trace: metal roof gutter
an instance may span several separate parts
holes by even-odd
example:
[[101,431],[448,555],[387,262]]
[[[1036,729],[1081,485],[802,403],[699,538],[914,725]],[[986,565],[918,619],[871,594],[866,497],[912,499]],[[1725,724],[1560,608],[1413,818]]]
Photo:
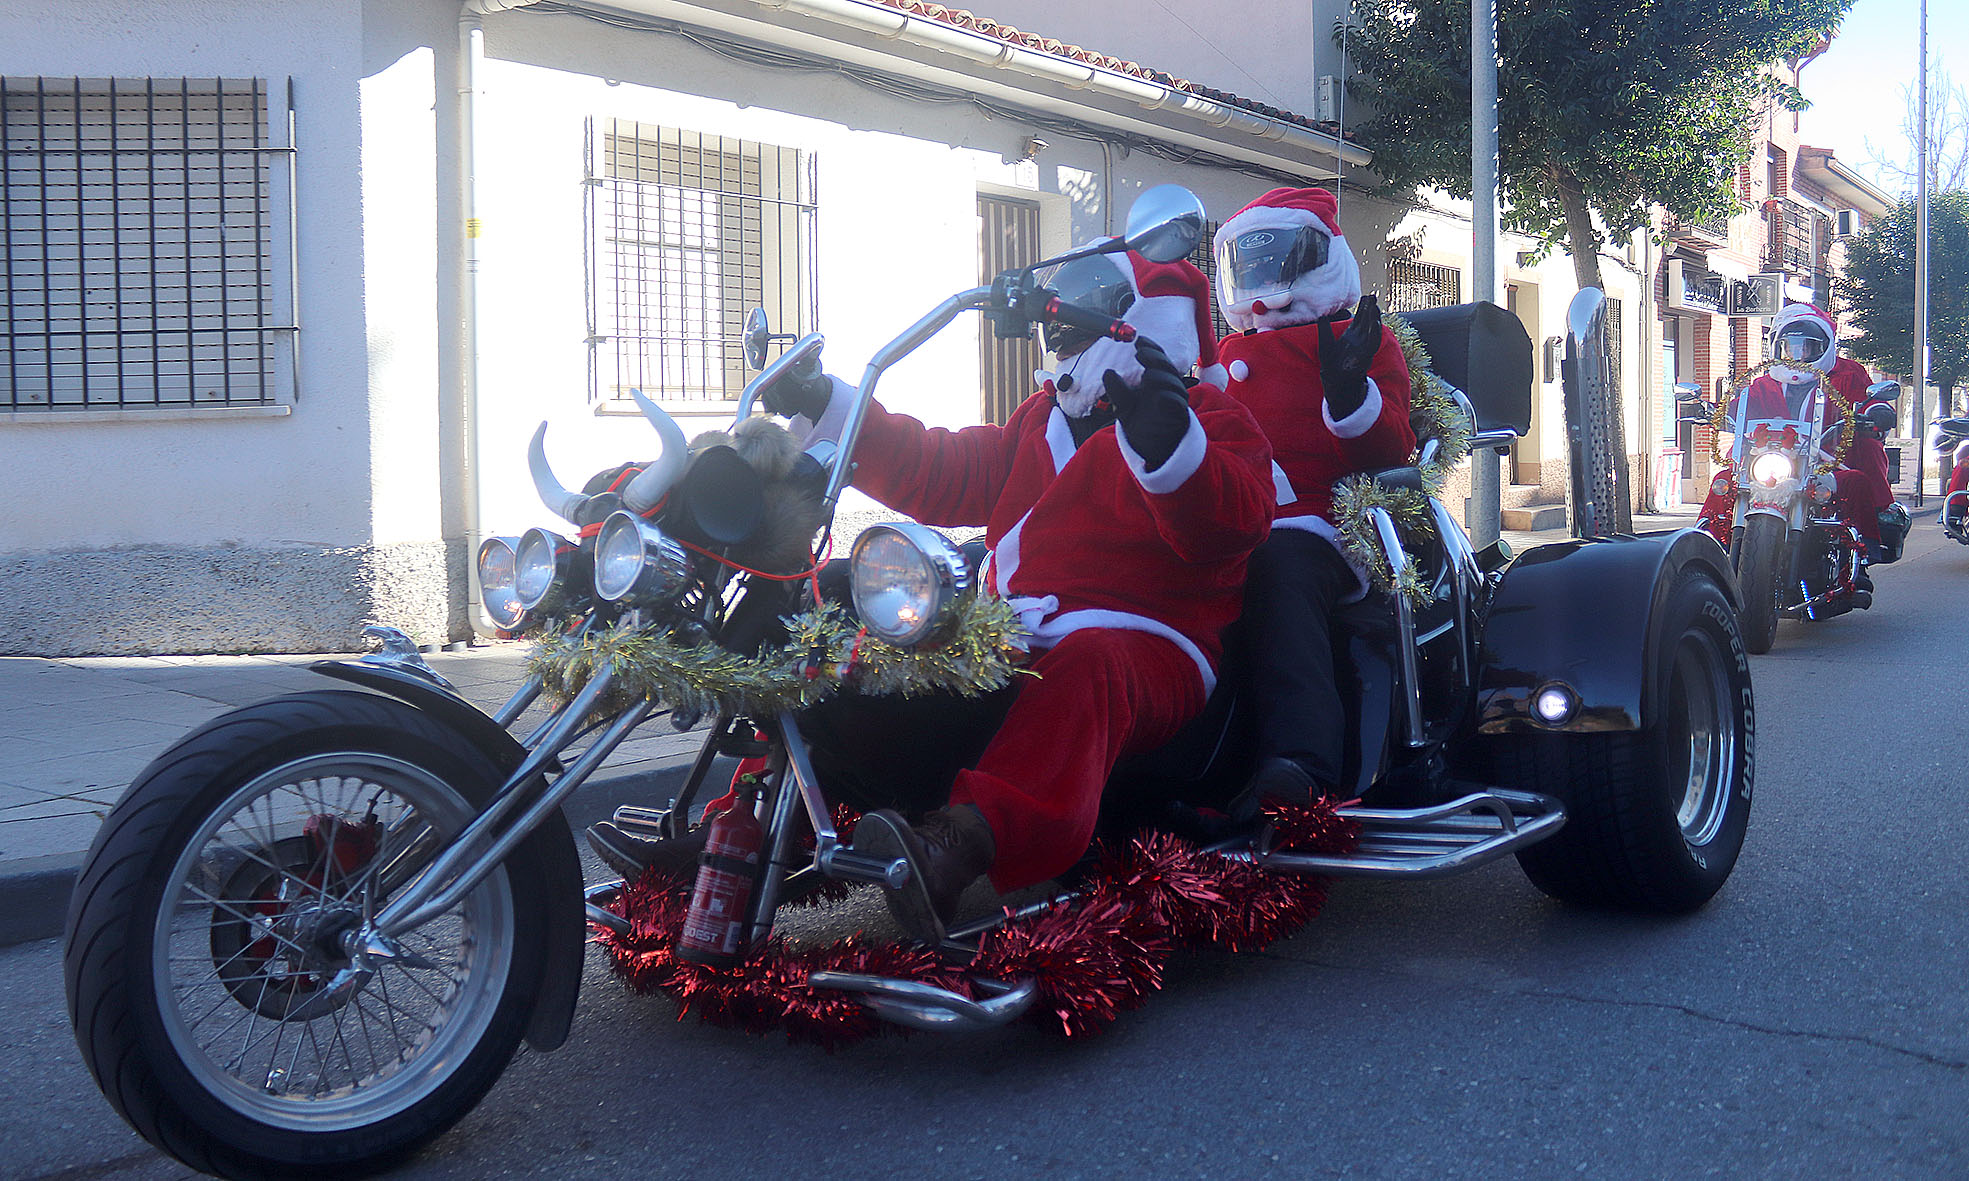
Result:
[[[1371,153],[1334,136],[1141,78],[1029,48],[864,0],[560,0],[565,7],[643,17],[741,38],[758,44],[883,71],[916,81],[974,93],[1048,115],[1074,119],[1095,128],[1125,132],[1291,174],[1333,176],[1337,159],[1353,166],[1371,163]],[[532,5],[539,0],[467,0],[466,11],[487,16]]]

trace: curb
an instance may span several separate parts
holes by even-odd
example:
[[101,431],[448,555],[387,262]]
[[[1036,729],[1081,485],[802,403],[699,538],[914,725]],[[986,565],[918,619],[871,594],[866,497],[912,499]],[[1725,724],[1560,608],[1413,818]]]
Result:
[[76,852],[19,859],[0,865],[0,949],[26,942],[59,937],[62,933],[70,898],[85,854]]

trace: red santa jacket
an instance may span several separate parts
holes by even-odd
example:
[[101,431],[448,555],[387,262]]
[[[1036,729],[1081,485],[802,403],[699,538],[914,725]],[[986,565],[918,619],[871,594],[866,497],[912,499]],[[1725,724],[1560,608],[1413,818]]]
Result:
[[1116,425],[1103,427],[1076,449],[1066,418],[1048,392],[1035,393],[1017,408],[1005,426],[972,426],[951,433],[871,404],[858,448],[857,486],[891,507],[933,526],[984,525],[991,555],[985,571],[988,584],[1018,610],[1041,648],[1076,630],[1093,627],[1143,630],[1169,638],[1196,662],[1206,692],[1214,686],[1222,632],[1240,613],[1247,556],[1265,538],[1272,509],[1269,447],[1249,412],[1217,388],[1201,384],[1190,389],[1190,429],[1165,464],[1149,472]]
[[[1846,449],[1842,465],[1835,474],[1837,486],[1833,507],[1868,539],[1878,540],[1877,514],[1893,501],[1884,444],[1863,430]],[[1787,405],[1786,385],[1765,374],[1753,381],[1746,391],[1748,420],[1794,417],[1794,410]],[[1827,375],[1830,387],[1855,408],[1864,407],[1870,377],[1865,368],[1849,358],[1839,358]],[[1827,426],[1836,423],[1839,411],[1836,403],[1827,407]]]
[[[1346,475],[1408,463],[1415,443],[1410,421],[1410,372],[1393,333],[1384,326],[1381,345],[1369,367],[1367,398],[1357,410],[1336,422],[1323,397],[1318,358],[1319,324],[1307,324],[1231,335],[1219,344],[1219,359],[1232,375],[1226,392],[1247,406],[1272,443],[1276,504],[1274,528],[1305,529],[1336,540],[1331,520],[1333,483]],[[1346,330],[1347,320],[1333,324],[1335,335]]]

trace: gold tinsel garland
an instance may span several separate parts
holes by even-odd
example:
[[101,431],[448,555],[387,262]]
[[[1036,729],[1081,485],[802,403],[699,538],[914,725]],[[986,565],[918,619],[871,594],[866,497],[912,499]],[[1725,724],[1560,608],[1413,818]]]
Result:
[[[1748,371],[1737,397],[1741,397],[1753,380],[1781,364],[1789,368],[1802,368],[1814,374],[1822,391],[1841,412],[1841,432],[1836,451],[1814,465],[1814,474],[1828,474],[1838,469],[1850,447],[1857,413],[1857,405],[1849,401],[1830,384],[1828,371],[1812,364],[1780,362],[1774,359],[1765,361]],[[1730,433],[1727,420],[1734,399],[1719,400],[1710,417],[1712,458],[1716,466],[1729,467],[1732,461],[1721,449],[1721,437]]]
[[766,715],[812,706],[846,687],[868,695],[918,695],[942,691],[975,698],[1008,684],[1025,652],[1025,633],[1011,607],[993,595],[968,595],[952,605],[954,638],[944,646],[903,650],[861,633],[838,605],[827,604],[785,619],[787,642],[749,657],[726,650],[710,640],[628,626],[542,637],[529,663],[529,671],[541,679],[544,693],[562,703],[573,698],[605,662],[615,670],[611,685],[594,712],[613,713],[638,700],[666,704],[681,713]]
[[1374,507],[1387,510],[1405,536],[1434,537],[1435,523],[1427,501],[1440,494],[1446,475],[1469,454],[1471,434],[1469,415],[1430,368],[1431,359],[1418,333],[1401,316],[1389,316],[1384,322],[1395,337],[1409,370],[1411,393],[1411,422],[1417,440],[1438,439],[1439,449],[1428,465],[1418,465],[1424,489],[1384,488],[1367,475],[1347,476],[1333,486],[1333,514],[1345,551],[1365,570],[1376,587],[1385,592],[1402,594],[1415,604],[1427,600],[1429,592],[1412,565],[1396,576],[1369,514]]

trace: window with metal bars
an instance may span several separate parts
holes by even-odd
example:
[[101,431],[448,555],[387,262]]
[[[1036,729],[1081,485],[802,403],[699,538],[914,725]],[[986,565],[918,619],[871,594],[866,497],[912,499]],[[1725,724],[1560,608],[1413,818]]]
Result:
[[1389,298],[1383,310],[1391,312],[1413,311],[1461,303],[1461,272],[1454,267],[1410,261],[1391,260],[1388,265],[1388,282]]
[[817,319],[814,237],[816,167],[811,152],[616,119],[589,122],[590,330],[592,394],[602,400],[625,397],[631,388],[670,403],[716,403],[736,399],[748,378],[742,351],[743,320],[750,307],[764,306],[776,332],[806,333]]
[[[0,239],[6,259],[0,282],[0,411],[103,410],[266,405],[293,395],[292,210],[291,102],[283,95],[276,110],[266,79],[58,79],[0,78]],[[285,147],[270,142],[270,119],[288,134]]]

